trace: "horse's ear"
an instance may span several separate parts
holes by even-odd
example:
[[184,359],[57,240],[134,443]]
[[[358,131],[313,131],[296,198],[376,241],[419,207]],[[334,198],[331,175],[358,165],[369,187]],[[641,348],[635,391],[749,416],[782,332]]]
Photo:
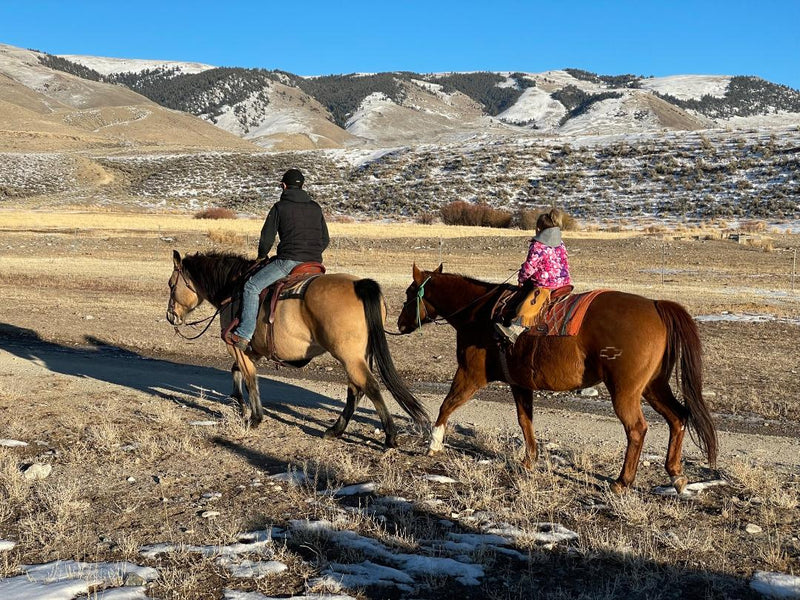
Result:
[[173,262],[176,269],[180,269],[182,264],[182,261],[180,253],[176,250],[173,250]]
[[441,274],[443,271],[443,263],[440,263],[440,264],[436,270],[434,271],[437,273]]
[[422,272],[416,265],[416,263],[413,263],[412,270],[412,276],[414,281],[417,285],[421,284],[424,277]]

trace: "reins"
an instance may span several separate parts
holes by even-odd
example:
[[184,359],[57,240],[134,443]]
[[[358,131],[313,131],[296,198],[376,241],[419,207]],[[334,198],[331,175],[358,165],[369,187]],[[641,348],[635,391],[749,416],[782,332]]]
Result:
[[[432,323],[446,321],[457,315],[463,311],[475,305],[481,301],[495,293],[500,287],[508,282],[514,274],[513,272],[502,282],[496,285],[480,296],[479,296],[460,308],[446,316],[441,315],[430,321]],[[432,278],[429,276],[419,287],[417,291],[417,303],[416,312],[418,329],[421,330],[420,307],[424,294],[424,285]]]
[[[188,336],[183,333],[176,324],[174,328],[175,333],[184,339],[189,340],[195,340],[205,334],[213,323],[216,318],[220,313],[222,309],[232,301],[232,297],[228,297],[221,302],[219,308],[217,308],[214,314],[206,318],[191,322],[186,322],[181,325],[194,328],[195,327],[207,321],[209,321],[200,333],[194,336]],[[187,288],[195,294],[199,296],[197,290],[191,284],[183,272],[182,267],[176,269]],[[171,286],[171,301],[175,286]]]
[[224,306],[219,307],[212,316],[200,320],[188,323],[184,323],[183,326],[194,327],[206,321],[209,321],[200,333],[194,336],[188,336],[182,333],[178,326],[174,326],[175,333],[187,340],[193,340],[197,339],[206,333]]

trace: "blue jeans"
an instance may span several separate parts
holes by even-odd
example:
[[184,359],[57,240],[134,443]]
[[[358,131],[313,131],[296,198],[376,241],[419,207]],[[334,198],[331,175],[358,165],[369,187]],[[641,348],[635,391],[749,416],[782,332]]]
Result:
[[259,295],[261,291],[276,281],[288,275],[293,268],[302,263],[298,261],[281,259],[275,259],[247,280],[244,286],[242,301],[241,320],[234,333],[245,340],[251,340],[255,330],[259,309]]

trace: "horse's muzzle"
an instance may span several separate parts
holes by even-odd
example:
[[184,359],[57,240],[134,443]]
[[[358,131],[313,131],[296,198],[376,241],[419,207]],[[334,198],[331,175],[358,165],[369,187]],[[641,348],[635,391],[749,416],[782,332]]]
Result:
[[166,315],[166,319],[168,323],[174,326],[182,325],[183,323],[182,318],[172,311],[167,310]]

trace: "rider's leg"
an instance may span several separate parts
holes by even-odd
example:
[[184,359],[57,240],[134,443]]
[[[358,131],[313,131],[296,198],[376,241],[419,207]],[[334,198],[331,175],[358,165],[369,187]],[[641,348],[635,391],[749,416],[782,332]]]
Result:
[[259,310],[259,296],[262,290],[288,274],[297,265],[301,263],[297,261],[276,259],[271,262],[248,279],[244,286],[242,301],[241,320],[234,332],[240,339],[249,342],[254,334]]
[[526,296],[519,306],[515,317],[508,326],[501,324],[495,324],[496,329],[513,343],[523,333],[536,324],[538,316],[550,297],[550,289],[546,288],[534,287]]

